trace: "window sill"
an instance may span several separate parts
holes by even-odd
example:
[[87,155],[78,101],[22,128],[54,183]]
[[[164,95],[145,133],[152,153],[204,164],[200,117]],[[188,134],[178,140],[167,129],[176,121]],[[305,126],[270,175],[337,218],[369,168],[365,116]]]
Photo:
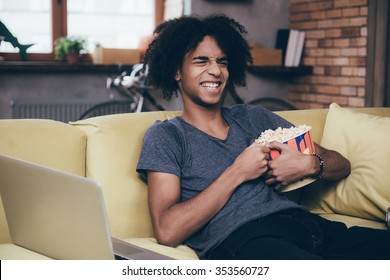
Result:
[[75,64],[71,64],[58,62],[37,62],[15,61],[0,61],[0,73],[66,73],[119,73],[126,69],[132,68],[132,65],[122,64],[93,64],[89,62],[83,62]]
[[[74,73],[119,73],[127,69],[131,69],[132,65],[126,64],[94,64],[90,62],[81,62],[76,64],[72,64],[57,62],[12,61],[4,61],[0,63],[0,73]],[[307,75],[312,73],[313,67],[311,66],[288,67],[276,66],[253,66],[248,69],[249,72],[260,76],[280,76],[285,78],[295,76]]]

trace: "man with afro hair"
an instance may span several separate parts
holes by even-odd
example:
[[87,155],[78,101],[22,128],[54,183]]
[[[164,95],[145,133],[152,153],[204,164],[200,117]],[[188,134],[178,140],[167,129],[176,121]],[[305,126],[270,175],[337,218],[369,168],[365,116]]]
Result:
[[[222,107],[221,102],[224,90],[228,82],[236,86],[246,86],[245,69],[252,61],[248,44],[245,38],[246,30],[240,23],[224,15],[211,15],[206,17],[194,16],[185,16],[164,22],[155,29],[154,37],[144,56],[144,63],[148,68],[148,80],[150,84],[162,90],[165,98],[169,99],[174,95],[181,94],[183,105],[182,114],[176,118],[157,122],[149,128],[145,134],[137,171],[147,181],[149,206],[154,232],[158,243],[173,247],[185,242],[202,259],[354,259],[358,258],[375,259],[390,258],[390,232],[354,227],[349,229],[342,223],[332,222],[310,213],[306,209],[285,197],[278,189],[306,177],[310,177],[325,181],[334,181],[348,176],[350,172],[350,162],[335,151],[328,150],[315,144],[316,155],[306,155],[276,141],[264,146],[254,141],[264,130],[292,126],[289,122],[260,106],[236,105],[229,108]],[[277,149],[282,153],[276,160],[269,161],[271,149]]]

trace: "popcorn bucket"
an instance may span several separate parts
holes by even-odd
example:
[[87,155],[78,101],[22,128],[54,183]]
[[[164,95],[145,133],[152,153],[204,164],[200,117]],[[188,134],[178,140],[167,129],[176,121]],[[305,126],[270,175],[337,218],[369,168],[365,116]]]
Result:
[[[315,152],[314,148],[314,144],[311,135],[310,130],[307,131],[291,139],[284,142],[282,143],[288,145],[301,152],[305,154],[311,154]],[[280,153],[277,149],[272,149],[270,153],[270,161],[279,157]]]

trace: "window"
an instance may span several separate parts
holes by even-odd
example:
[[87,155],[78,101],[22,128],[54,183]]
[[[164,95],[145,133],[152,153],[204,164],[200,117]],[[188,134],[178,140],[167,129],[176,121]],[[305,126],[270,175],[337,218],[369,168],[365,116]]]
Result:
[[[137,48],[140,40],[144,37],[151,35],[156,24],[162,21],[163,13],[163,0],[114,0],[108,1],[102,0],[0,0],[0,20],[17,39],[20,44],[35,44],[28,49],[28,61],[54,60],[53,43],[55,39],[62,36],[73,35],[82,36],[87,39],[89,51],[93,51],[95,45],[99,44],[108,48]],[[21,60],[18,49],[8,42],[1,42],[0,51],[6,60]]]

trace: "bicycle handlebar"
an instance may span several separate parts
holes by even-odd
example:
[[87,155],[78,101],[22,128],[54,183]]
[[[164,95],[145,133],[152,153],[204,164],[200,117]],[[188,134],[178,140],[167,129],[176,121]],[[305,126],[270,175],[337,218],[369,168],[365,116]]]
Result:
[[107,82],[106,86],[108,90],[115,89],[123,96],[128,97],[134,98],[136,96],[138,97],[143,95],[144,90],[148,88],[145,84],[146,84],[146,79],[148,71],[147,66],[145,71],[143,71],[143,64],[135,64],[130,72],[128,71],[124,71],[119,75],[113,79],[111,77],[107,78]]

